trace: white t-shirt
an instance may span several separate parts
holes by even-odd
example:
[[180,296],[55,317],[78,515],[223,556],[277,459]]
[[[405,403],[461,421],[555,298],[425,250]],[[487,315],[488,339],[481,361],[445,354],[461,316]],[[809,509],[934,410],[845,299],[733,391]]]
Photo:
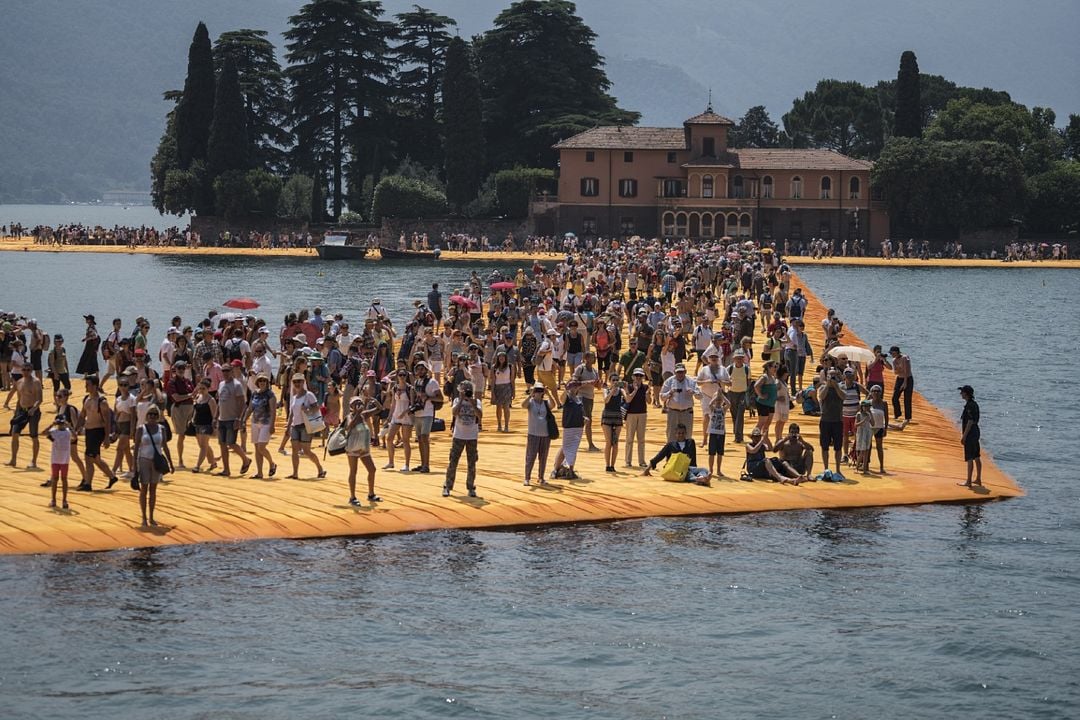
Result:
[[159,358],[162,363],[163,370],[167,372],[170,371],[175,351],[175,344],[167,339],[162,342],[159,351]]
[[264,372],[268,377],[273,377],[272,364],[268,353],[264,353],[262,356],[254,355],[252,361],[251,370],[247,380],[247,386],[253,392],[257,391],[256,376]]
[[434,407],[431,399],[438,396],[439,392],[439,385],[433,378],[429,378],[424,387],[424,393],[426,396],[426,400],[422,410],[414,413],[414,417],[434,417]]
[[72,435],[71,430],[65,427],[64,429],[54,428],[47,433],[52,440],[51,456],[50,460],[51,464],[58,465],[69,464],[71,457],[71,439]]
[[715,396],[716,392],[722,388],[722,384],[726,384],[731,381],[726,369],[722,366],[717,366],[715,376],[709,365],[705,365],[699,372],[696,379],[698,387],[704,397],[702,402],[706,404]]
[[456,410],[461,407],[454,423],[453,438],[461,440],[478,440],[478,411],[480,407],[480,401],[475,399],[462,405],[463,398],[456,398],[453,402],[453,409]]
[[539,358],[539,363],[536,368],[540,371],[551,371],[553,368],[554,344],[548,339],[544,339],[541,343],[538,350]]
[[317,399],[313,392],[308,391],[304,395],[298,396],[290,396],[290,411],[291,415],[290,424],[296,426],[304,424],[304,407],[317,404]]

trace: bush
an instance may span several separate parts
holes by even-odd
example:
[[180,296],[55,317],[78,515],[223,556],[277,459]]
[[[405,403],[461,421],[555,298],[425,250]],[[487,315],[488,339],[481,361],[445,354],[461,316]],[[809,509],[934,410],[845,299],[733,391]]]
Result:
[[551,169],[517,167],[512,169],[499,171],[495,176],[495,183],[497,206],[500,214],[509,218],[523,218],[528,216],[530,200],[534,193],[553,184],[554,174]]
[[311,217],[313,182],[312,178],[304,175],[297,174],[289,177],[282,187],[279,199],[277,212],[280,217],[308,221]]
[[1077,229],[1080,222],[1080,161],[1059,161],[1047,172],[1028,178],[1028,192],[1030,200],[1026,217],[1026,227],[1032,231],[1044,233],[1066,234]]
[[249,198],[251,203],[248,208],[249,213],[256,213],[264,217],[276,217],[283,185],[280,177],[263,169],[254,169],[248,171],[245,177],[250,189],[250,194]]
[[421,181],[394,175],[381,178],[374,191],[372,205],[372,220],[377,223],[384,217],[409,218],[427,218],[443,216],[446,212],[447,204],[445,193]]
[[248,208],[254,204],[254,193],[244,171],[238,170],[230,170],[218,176],[214,181],[213,186],[216,203],[216,214],[230,221],[238,220],[248,215]]

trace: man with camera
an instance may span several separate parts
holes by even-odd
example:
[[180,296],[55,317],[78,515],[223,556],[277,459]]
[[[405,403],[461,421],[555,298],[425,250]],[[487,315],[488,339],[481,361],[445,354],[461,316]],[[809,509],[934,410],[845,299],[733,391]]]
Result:
[[424,473],[430,472],[429,462],[430,450],[430,437],[435,410],[434,402],[443,403],[443,397],[439,385],[431,375],[427,362],[418,362],[414,369],[416,377],[415,393],[417,408],[413,413],[414,423],[414,429],[421,458],[421,465],[414,468],[415,472]]
[[677,427],[683,425],[689,428],[693,428],[693,405],[695,396],[700,394],[695,381],[687,377],[687,372],[684,364],[680,363],[675,366],[674,375],[665,380],[660,391],[660,397],[664,405],[667,416],[667,442],[674,442]]
[[823,452],[823,462],[827,470],[829,463],[829,448],[833,449],[836,471],[840,473],[841,455],[841,450],[844,440],[844,434],[843,411],[845,392],[841,384],[839,371],[834,367],[827,370],[825,380],[818,389],[818,400],[822,411],[819,420],[820,442]]
[[467,459],[467,475],[466,484],[469,497],[477,497],[475,484],[478,453],[478,433],[482,426],[483,407],[480,401],[474,397],[474,386],[469,380],[459,383],[458,390],[459,397],[453,400],[452,411],[452,441],[442,494],[445,498],[451,494],[455,483],[457,467],[463,450]]

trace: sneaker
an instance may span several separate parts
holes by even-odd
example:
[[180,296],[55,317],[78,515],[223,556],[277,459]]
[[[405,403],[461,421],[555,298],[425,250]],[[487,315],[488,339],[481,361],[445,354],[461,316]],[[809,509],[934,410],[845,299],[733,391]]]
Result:
[[28,465],[26,469],[32,471],[36,471],[40,468],[34,463],[32,463]]
[[410,467],[407,465],[405,465],[401,467],[399,471],[402,472],[410,472]]
[[450,489],[449,489],[445,487],[442,490],[442,497],[449,497],[451,493]]
[[51,479],[45,481],[40,484],[40,487],[47,487],[51,486],[52,482]]
[[420,473],[424,473],[425,474],[430,473],[430,469],[427,465],[423,465],[418,467],[413,471]]
[[69,509],[69,505],[66,501],[62,503],[62,509]]
[[92,492],[92,486],[84,484],[79,484],[75,489],[76,491],[85,492]]
[[468,493],[468,497],[474,498],[478,496],[475,490],[469,490]]

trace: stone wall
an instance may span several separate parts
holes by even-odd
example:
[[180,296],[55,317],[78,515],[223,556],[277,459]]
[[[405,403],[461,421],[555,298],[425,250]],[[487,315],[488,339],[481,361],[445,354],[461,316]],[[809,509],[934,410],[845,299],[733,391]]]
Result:
[[[248,231],[263,232],[274,232],[287,233],[308,231],[308,225],[305,221],[286,220],[278,218],[251,218],[235,222],[227,221],[224,217],[212,216],[192,216],[191,221],[191,230],[200,234],[203,246],[210,246],[215,245],[220,234],[227,230],[234,236]],[[312,229],[312,235],[321,234]]]
[[963,244],[964,252],[968,254],[977,253],[985,253],[989,254],[991,250],[997,250],[999,254],[1003,252],[1005,245],[1015,242],[1019,239],[1019,225],[1014,224],[1008,226],[984,229],[968,233],[961,233],[957,241]]
[[509,232],[513,234],[516,245],[520,247],[523,242],[532,232],[532,223],[527,219],[518,220],[445,218],[441,219],[410,219],[384,218],[379,234],[382,242],[396,247],[397,240],[402,233],[411,236],[413,232],[428,234],[430,243],[434,246],[442,233],[453,234],[463,233],[478,237],[485,234],[492,244],[501,243]]

